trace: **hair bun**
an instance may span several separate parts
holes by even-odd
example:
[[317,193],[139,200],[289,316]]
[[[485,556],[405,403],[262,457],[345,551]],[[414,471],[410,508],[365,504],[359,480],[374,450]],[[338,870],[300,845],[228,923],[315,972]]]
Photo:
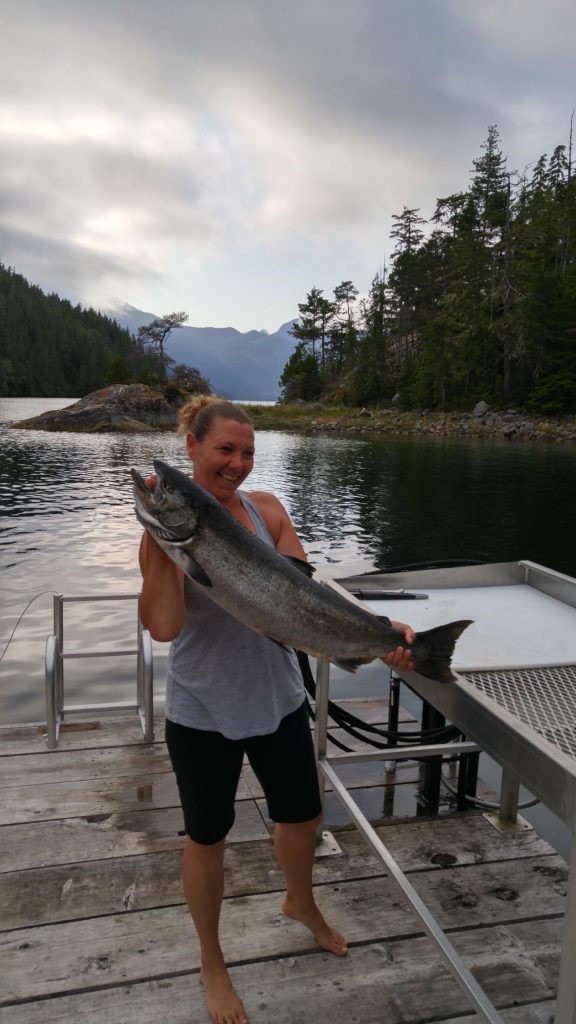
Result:
[[190,432],[194,433],[198,440],[202,439],[210,429],[214,419],[220,417],[253,426],[252,421],[246,412],[240,406],[213,394],[197,394],[188,400],[179,410],[179,418],[180,422],[177,431],[177,435],[185,435]]

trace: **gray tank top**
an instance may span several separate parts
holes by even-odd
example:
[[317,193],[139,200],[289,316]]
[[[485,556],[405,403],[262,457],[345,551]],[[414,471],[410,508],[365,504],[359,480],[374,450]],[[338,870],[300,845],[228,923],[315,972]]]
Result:
[[[185,577],[186,619],[183,628],[171,645],[168,662],[166,696],[166,717],[175,723],[194,728],[219,732],[232,740],[273,733],[284,717],[297,709],[304,700],[305,692],[296,654],[245,626],[205,596],[201,588]],[[259,538],[274,548],[274,541],[262,516],[247,494],[239,491],[239,496]]]

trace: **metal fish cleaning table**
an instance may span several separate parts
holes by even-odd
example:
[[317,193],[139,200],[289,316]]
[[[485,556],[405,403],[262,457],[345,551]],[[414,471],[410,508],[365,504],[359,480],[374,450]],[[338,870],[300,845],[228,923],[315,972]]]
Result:
[[[373,612],[410,623],[417,632],[456,619],[473,619],[473,624],[460,637],[452,663],[459,676],[455,683],[439,684],[414,673],[398,673],[405,683],[425,702],[458,727],[469,742],[449,745],[450,752],[482,749],[503,767],[500,819],[515,823],[520,782],[571,828],[573,837],[555,1024],[576,1024],[576,842],[573,835],[576,829],[576,580],[527,561],[508,563],[351,576],[327,583],[348,592],[361,592]],[[329,664],[318,662],[316,743],[320,778],[330,783],[371,847],[397,883],[482,1020],[502,1024],[502,1019],[340,780],[335,768],[350,761],[432,756],[447,752],[446,746],[389,749],[380,752],[327,755]],[[408,594],[419,594],[421,599],[409,599]]]

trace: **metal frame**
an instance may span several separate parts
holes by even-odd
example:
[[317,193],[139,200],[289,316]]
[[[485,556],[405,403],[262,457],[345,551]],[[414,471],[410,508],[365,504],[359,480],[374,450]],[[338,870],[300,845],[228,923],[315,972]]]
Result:
[[404,895],[426,931],[435,943],[445,963],[470,1000],[481,1019],[489,1024],[504,1024],[503,1019],[493,1006],[389,851],[347,790],[332,765],[356,762],[380,760],[387,761],[428,756],[436,756],[450,752],[471,753],[479,750],[477,744],[472,742],[426,745],[416,745],[412,747],[390,747],[384,750],[374,750],[366,753],[358,752],[342,754],[327,758],[327,735],[330,663],[319,659],[317,665],[316,690],[316,713],[314,739],[318,767],[321,795],[324,800],[326,780],[330,783],[335,793],[352,818],[364,838]]
[[[480,1018],[490,1024],[503,1024],[503,1019],[478,985],[390,853],[339,778],[333,766],[353,761],[430,756],[459,750],[463,753],[483,749],[503,767],[499,817],[506,822],[516,822],[520,782],[572,828],[572,845],[555,1020],[555,1024],[576,1024],[576,973],[574,969],[574,951],[576,947],[576,759],[563,752],[466,680],[466,669],[461,670],[462,678],[448,686],[433,682],[415,673],[406,674],[405,681],[418,696],[456,725],[472,742],[457,744],[395,748],[378,751],[327,756],[327,731],[330,665],[318,660],[317,676],[315,745],[322,796],[327,780],[378,858],[405,896]],[[427,590],[524,584],[576,610],[576,580],[531,562],[523,561],[516,563],[411,571],[388,574],[349,577],[338,581],[336,589],[364,587],[376,589],[423,588]]]
[[[136,711],[139,715],[145,742],[152,742],[154,738],[153,705],[153,657],[151,636],[148,630],[142,628],[141,621],[137,618],[137,643],[136,647],[79,650],[68,652],[64,650],[64,603],[72,603],[129,600],[137,600],[139,594],[111,594],[66,596],[57,592],[53,599],[53,611],[54,633],[47,637],[45,653],[45,677],[47,745],[50,750],[56,748],[62,723],[66,714],[109,711]],[[64,661],[70,659],[118,656],[136,656],[136,700],[89,704],[69,705],[64,704]]]

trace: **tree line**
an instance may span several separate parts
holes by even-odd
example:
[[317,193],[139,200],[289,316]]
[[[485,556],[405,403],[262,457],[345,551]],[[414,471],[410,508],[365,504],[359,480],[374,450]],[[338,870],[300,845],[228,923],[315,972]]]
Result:
[[428,223],[417,208],[405,208],[393,217],[391,236],[394,246],[389,266],[376,272],[368,296],[360,301],[352,281],[341,281],[329,299],[315,286],[299,306],[300,318],[291,328],[297,345],[282,373],[280,384],[284,400],[329,397],[352,405],[388,403],[397,395],[407,408],[466,409],[482,398],[499,408],[514,406],[551,414],[576,412],[576,184],[572,156],[572,124],[568,141],[522,172],[508,171],[497,126],[491,125],[480,156],[474,160],[468,189],[440,199]]
[[81,397],[108,384],[141,382],[150,385],[165,384],[169,369],[169,378],[188,390],[209,391],[209,383],[196,368],[174,362],[165,352],[165,344],[170,332],[188,319],[185,313],[171,313],[140,329],[136,337],[112,319],[91,308],[75,305],[54,293],[47,295],[37,286],[30,283],[13,269],[0,263],[0,395],[7,397]]

